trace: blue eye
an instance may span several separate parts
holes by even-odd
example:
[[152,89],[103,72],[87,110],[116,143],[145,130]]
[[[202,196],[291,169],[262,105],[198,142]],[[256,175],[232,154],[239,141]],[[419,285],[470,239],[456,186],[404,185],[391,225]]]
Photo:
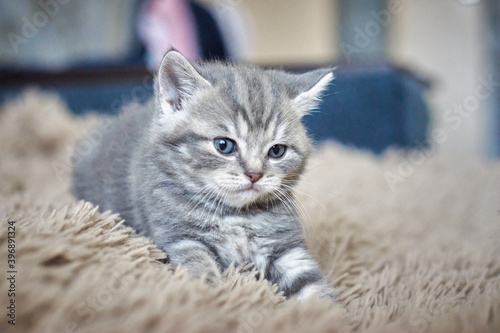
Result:
[[268,154],[270,157],[277,159],[282,158],[286,151],[286,146],[281,144],[277,144],[277,145],[272,146],[269,151]]
[[214,139],[214,145],[217,150],[221,153],[225,155],[226,155],[230,154],[234,152],[236,148],[236,144],[233,140],[226,138],[221,138],[219,139]]

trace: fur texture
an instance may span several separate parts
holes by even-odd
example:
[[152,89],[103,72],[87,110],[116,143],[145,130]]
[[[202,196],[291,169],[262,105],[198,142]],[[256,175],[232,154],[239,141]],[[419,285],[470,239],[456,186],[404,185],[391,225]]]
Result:
[[[136,236],[117,215],[99,212],[90,203],[76,202],[70,191],[71,158],[76,140],[98,121],[97,116],[74,117],[59,97],[30,91],[0,109],[0,251],[5,261],[7,252],[7,220],[16,220],[16,260],[18,267],[16,295],[17,313],[16,327],[7,323],[7,315],[0,323],[0,332],[253,332],[257,333],[286,332],[434,332],[439,333],[500,332],[500,189],[500,162],[445,159],[435,154],[426,155],[426,161],[392,191],[384,177],[386,171],[394,172],[412,156],[400,151],[388,151],[381,157],[329,143],[323,144],[311,157],[305,173],[297,188],[297,200],[308,213],[306,239],[312,253],[327,278],[336,287],[338,304],[313,298],[305,302],[285,301],[267,281],[254,279],[255,272],[226,270],[221,286],[210,288],[202,281],[189,279],[184,270],[172,271],[158,260],[167,256],[145,237]],[[0,281],[0,305],[8,307],[10,282],[3,277]]]
[[219,285],[222,272],[232,263],[238,266],[252,262],[258,270],[288,296],[297,294],[299,298],[316,294],[333,297],[333,290],[329,287],[307,249],[292,192],[311,151],[311,143],[300,119],[315,106],[322,91],[332,79],[331,70],[320,70],[300,75],[293,75],[278,71],[268,71],[249,66],[208,63],[194,67],[177,51],[169,51],[159,69],[155,103],[144,108],[136,106],[111,123],[107,129],[99,129],[103,134],[88,154],[77,159],[75,170],[75,193],[77,197],[99,205],[102,209],[120,213],[127,223],[148,237],[168,254],[171,265],[183,265],[195,277],[205,276],[210,285]]

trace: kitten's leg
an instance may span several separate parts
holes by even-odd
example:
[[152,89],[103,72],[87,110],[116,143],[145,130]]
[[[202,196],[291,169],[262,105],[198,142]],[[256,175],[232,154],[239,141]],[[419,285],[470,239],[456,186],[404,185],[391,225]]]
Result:
[[175,267],[180,264],[181,266],[186,268],[191,275],[196,278],[200,278],[205,274],[207,283],[214,287],[221,283],[221,271],[215,259],[215,255],[202,243],[194,240],[185,239],[174,243],[168,246],[166,250],[170,258],[170,263]]
[[318,265],[314,260],[306,249],[302,247],[294,247],[277,254],[269,263],[268,272],[268,276],[272,282],[277,284],[280,291],[284,291],[285,296],[289,297],[295,295],[299,300],[303,300],[313,295],[321,297],[329,297],[335,300],[335,294],[333,288],[329,286],[325,278],[323,277]]

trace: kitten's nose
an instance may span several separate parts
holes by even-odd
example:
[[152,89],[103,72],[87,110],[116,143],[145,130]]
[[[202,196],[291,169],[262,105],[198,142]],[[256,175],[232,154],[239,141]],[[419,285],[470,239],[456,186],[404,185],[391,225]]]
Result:
[[262,173],[254,172],[248,172],[246,173],[245,174],[251,179],[249,180],[253,183],[255,183],[263,176]]

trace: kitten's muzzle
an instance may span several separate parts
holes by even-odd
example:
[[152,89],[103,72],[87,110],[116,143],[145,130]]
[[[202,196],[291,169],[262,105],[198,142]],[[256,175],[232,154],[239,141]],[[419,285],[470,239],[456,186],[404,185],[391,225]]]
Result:
[[258,180],[262,178],[263,174],[258,172],[248,172],[244,174],[247,176],[248,176],[252,184],[256,183]]

